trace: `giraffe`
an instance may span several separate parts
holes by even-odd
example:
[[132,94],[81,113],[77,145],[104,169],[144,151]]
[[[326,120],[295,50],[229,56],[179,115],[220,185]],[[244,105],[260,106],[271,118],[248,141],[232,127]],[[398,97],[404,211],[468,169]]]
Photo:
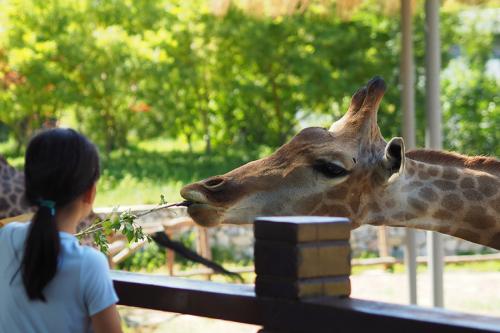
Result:
[[16,216],[26,213],[30,213],[32,211],[24,197],[24,173],[18,171],[8,163],[4,157],[0,155],[0,219]]
[[[24,173],[11,166],[4,157],[0,155],[0,227],[11,222],[25,222],[30,221],[36,208],[30,206],[26,199],[24,194],[25,188],[24,177]],[[88,217],[81,221],[77,228],[78,231],[82,230],[91,224],[92,222],[97,216],[93,211]],[[81,238],[80,243],[84,245],[88,245],[92,246],[93,242],[90,236]]]
[[403,139],[397,136],[386,142],[380,132],[377,122],[377,111],[386,89],[384,80],[376,76],[353,95],[347,112],[328,129],[316,127],[306,128],[268,157],[248,163],[227,173],[187,185],[181,191],[181,196],[189,202],[188,213],[199,225],[212,226],[222,223],[239,224],[251,223],[257,215],[302,215],[341,216],[351,218],[354,228],[364,224],[407,227],[441,232],[500,250],[500,161],[491,157],[468,157],[454,153],[434,150],[416,150],[405,152]]

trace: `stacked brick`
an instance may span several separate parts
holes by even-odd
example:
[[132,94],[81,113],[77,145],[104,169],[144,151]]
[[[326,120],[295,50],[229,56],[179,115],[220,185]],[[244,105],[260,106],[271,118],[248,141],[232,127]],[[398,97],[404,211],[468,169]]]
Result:
[[254,224],[255,246],[255,270],[256,274],[255,291],[258,296],[275,297],[291,299],[304,299],[323,296],[348,296],[351,290],[349,277],[351,269],[349,240],[351,228],[349,220],[345,218],[323,217],[308,217],[267,217],[257,218]]

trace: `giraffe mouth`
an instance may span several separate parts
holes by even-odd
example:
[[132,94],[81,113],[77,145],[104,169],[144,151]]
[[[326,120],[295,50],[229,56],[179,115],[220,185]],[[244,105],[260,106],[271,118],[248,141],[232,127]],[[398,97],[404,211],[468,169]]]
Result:
[[183,207],[188,207],[195,203],[195,202],[187,200],[185,200],[177,204],[176,205],[176,206]]
[[187,207],[187,212],[189,215],[196,223],[205,227],[209,227],[217,225],[220,223],[220,217],[222,213],[221,208],[214,205],[201,193],[195,190],[184,190],[184,188],[181,192],[181,196],[186,200],[182,203]]
[[182,203],[187,207],[189,207],[195,205],[204,204],[208,204],[208,201],[206,197],[198,191],[190,190],[186,190],[188,191],[181,190],[181,196],[186,200]]
[[220,224],[221,216],[222,213],[220,209],[214,206],[207,203],[192,203],[187,207],[187,211],[190,217],[198,224],[205,227],[211,227]]

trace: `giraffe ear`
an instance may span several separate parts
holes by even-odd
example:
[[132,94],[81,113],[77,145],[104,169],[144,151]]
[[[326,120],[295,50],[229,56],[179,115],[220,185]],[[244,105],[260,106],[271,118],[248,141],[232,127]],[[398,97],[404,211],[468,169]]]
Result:
[[386,146],[385,149],[383,162],[385,167],[391,174],[398,173],[404,169],[405,157],[405,148],[403,139],[400,137],[395,137],[390,140]]

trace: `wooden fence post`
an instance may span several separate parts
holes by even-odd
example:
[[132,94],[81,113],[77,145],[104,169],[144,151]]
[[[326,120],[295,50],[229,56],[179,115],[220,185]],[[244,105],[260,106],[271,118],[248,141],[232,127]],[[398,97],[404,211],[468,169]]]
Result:
[[[348,218],[297,216],[295,217],[263,217],[257,218],[254,224],[255,247],[254,252],[256,277],[255,290],[257,296],[289,299],[299,302],[308,299],[320,297],[344,297],[349,296],[351,290],[349,277],[351,269],[349,237],[350,239],[351,224]],[[261,333],[278,333],[271,327],[263,327]]]

